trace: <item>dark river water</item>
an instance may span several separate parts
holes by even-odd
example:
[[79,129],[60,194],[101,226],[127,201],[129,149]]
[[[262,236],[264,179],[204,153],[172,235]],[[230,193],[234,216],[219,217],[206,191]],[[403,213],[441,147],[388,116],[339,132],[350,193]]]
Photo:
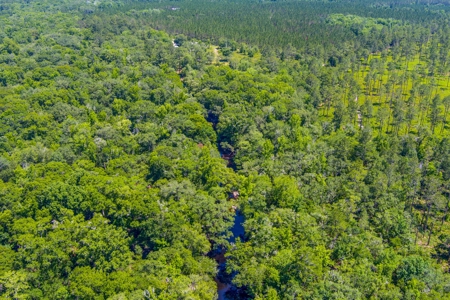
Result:
[[[223,300],[227,299],[226,293],[235,287],[232,285],[231,280],[233,279],[234,275],[229,276],[225,271],[227,262],[225,256],[227,249],[222,248],[221,252],[214,257],[218,263],[219,273],[216,279],[217,284],[218,288],[218,299]],[[233,225],[230,229],[233,235],[227,240],[233,245],[238,239],[243,240],[245,232],[244,229],[243,224],[245,220],[244,216],[239,211],[236,211]]]

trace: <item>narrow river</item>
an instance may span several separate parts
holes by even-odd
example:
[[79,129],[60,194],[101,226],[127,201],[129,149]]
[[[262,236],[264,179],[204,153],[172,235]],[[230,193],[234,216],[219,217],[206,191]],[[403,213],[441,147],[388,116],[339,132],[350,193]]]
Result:
[[[225,256],[228,249],[224,247],[217,251],[214,257],[218,265],[218,273],[215,279],[217,284],[218,300],[227,300],[227,293],[233,293],[233,299],[238,299],[239,290],[232,283],[235,274],[227,274],[226,272],[227,260]],[[238,210],[235,211],[233,227],[229,228],[232,234],[228,240],[232,247],[238,238],[243,241],[245,233],[243,225],[245,219],[243,214]],[[230,151],[225,151],[221,146],[220,140],[217,145],[221,158],[226,161],[228,167],[236,171],[236,166],[233,160],[235,153]],[[216,126],[219,121],[219,117],[211,113],[208,113],[207,121],[211,123],[216,133]]]
[[[218,266],[219,272],[216,278],[217,285],[218,289],[218,300],[227,300],[226,293],[236,289],[231,282],[235,274],[230,275],[226,274],[226,265],[227,261],[225,255],[228,249],[222,248],[222,250],[219,254],[215,256]],[[245,220],[244,216],[238,209],[235,214],[233,226],[230,229],[233,235],[227,240],[233,245],[239,238],[242,242],[245,233],[244,229],[243,224]]]

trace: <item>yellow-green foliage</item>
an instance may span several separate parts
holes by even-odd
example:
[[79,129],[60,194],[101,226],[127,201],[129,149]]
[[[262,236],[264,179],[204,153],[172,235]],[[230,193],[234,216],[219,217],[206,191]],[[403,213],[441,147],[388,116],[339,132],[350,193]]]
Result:
[[[370,55],[367,61],[363,61],[360,69],[355,72],[354,76],[360,87],[360,93],[358,97],[358,104],[361,105],[368,99],[374,106],[374,112],[373,117],[370,121],[373,128],[379,126],[377,119],[378,110],[384,106],[391,110],[394,98],[400,96],[402,101],[406,103],[405,110],[410,106],[417,106],[417,115],[412,122],[410,130],[417,133],[417,126],[428,124],[428,118],[425,118],[421,124],[419,111],[420,97],[411,97],[412,89],[417,89],[421,86],[428,86],[432,93],[428,96],[430,100],[437,95],[442,99],[450,95],[449,74],[429,73],[428,64],[419,53],[409,60],[405,58],[395,61],[391,52],[383,59],[380,53]],[[367,76],[371,72],[376,75],[375,76],[368,91]],[[374,60],[378,60],[382,64],[381,72],[372,67]],[[445,117],[443,114],[445,110],[444,105],[440,105],[441,113],[441,120]],[[406,133],[407,127],[400,128],[400,132]],[[387,85],[391,85],[391,91],[386,90]],[[395,77],[399,80],[395,83],[391,80]],[[446,124],[444,128],[445,132],[449,129]],[[390,63],[393,66],[389,69]]]

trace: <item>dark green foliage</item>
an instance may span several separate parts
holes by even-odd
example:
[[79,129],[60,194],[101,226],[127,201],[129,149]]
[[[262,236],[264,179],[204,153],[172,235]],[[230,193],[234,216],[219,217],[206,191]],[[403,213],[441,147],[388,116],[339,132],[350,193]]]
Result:
[[[450,46],[447,7],[418,2],[318,1],[243,1],[193,2],[100,1],[2,1],[0,14],[0,299],[216,299],[217,261],[225,259],[218,252],[226,247],[226,267],[221,274],[231,280],[238,298],[271,299],[445,299],[449,298],[449,217],[450,143],[447,137],[450,99],[443,84]],[[245,236],[229,240],[236,208],[245,216]],[[422,62],[408,71],[408,63],[417,56]],[[157,28],[178,34],[173,37]]]

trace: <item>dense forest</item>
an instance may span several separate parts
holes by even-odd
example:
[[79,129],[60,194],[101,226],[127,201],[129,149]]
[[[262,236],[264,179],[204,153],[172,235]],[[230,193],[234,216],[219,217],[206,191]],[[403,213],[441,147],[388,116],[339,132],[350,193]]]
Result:
[[[450,2],[429,0],[239,1],[2,0],[0,4],[0,299],[450,299]],[[239,234],[232,228],[244,226]]]

